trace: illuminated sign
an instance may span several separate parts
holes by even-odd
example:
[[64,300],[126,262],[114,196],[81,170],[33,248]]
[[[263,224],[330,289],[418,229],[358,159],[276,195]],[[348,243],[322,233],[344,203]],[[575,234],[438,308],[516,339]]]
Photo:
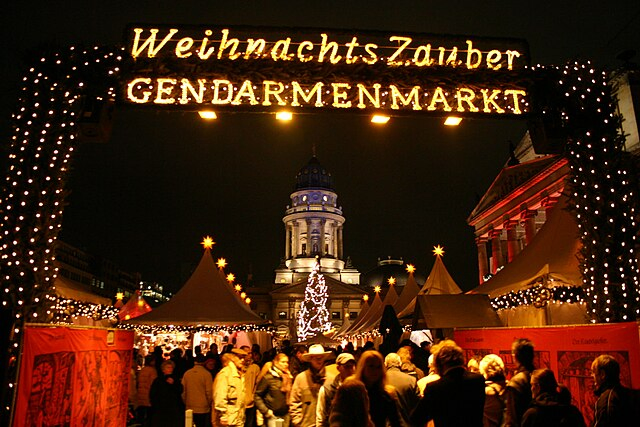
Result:
[[164,27],[141,25],[129,27],[126,49],[129,65],[123,73],[125,77],[121,90],[125,102],[132,104],[197,109],[209,106],[247,111],[270,111],[277,107],[294,107],[303,113],[319,108],[342,109],[360,111],[386,110],[390,114],[425,112],[442,113],[520,115],[528,111],[526,73],[528,62],[528,47],[522,40],[478,38],[421,34],[384,34],[376,32],[360,32],[356,34],[343,31],[284,29],[253,27]]

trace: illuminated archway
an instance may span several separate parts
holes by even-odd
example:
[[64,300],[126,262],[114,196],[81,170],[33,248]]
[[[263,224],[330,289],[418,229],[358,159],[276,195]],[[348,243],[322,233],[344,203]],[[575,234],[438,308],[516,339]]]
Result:
[[[430,44],[428,35],[394,35],[374,33],[357,36],[343,32],[314,32],[315,41],[308,40],[309,31],[299,31],[305,36],[296,40],[283,36],[269,41],[272,49],[262,48],[252,32],[269,33],[269,29],[242,29],[244,38],[234,36],[233,30],[224,29],[215,61],[209,59],[206,30],[199,35],[199,48],[190,34],[178,38],[165,57],[147,43],[151,29],[132,29],[129,50],[118,47],[71,48],[42,54],[24,74],[21,95],[13,116],[13,131],[9,154],[9,172],[0,197],[0,235],[3,308],[11,313],[12,333],[6,377],[15,380],[21,330],[25,322],[49,321],[54,314],[50,292],[55,276],[53,246],[61,227],[68,173],[79,138],[85,113],[99,114],[111,102],[126,102],[150,108],[200,109],[203,104],[236,111],[263,112],[285,107],[311,113],[330,109],[390,115],[448,114],[492,118],[503,115],[526,118],[550,141],[557,141],[571,165],[572,207],[581,231],[583,283],[590,314],[595,322],[635,320],[640,310],[640,288],[635,249],[639,228],[636,221],[638,197],[631,159],[623,150],[624,140],[606,74],[593,68],[589,63],[571,63],[562,67],[548,66],[530,67],[517,61],[517,41],[511,45],[505,40],[469,40],[443,37]],[[394,43],[390,51],[376,50],[370,45],[380,38]],[[157,34],[174,34],[171,29],[158,29]],[[251,39],[256,47],[250,51],[245,47]],[[267,68],[271,74],[268,78],[261,77]],[[505,48],[490,47],[506,43]]]

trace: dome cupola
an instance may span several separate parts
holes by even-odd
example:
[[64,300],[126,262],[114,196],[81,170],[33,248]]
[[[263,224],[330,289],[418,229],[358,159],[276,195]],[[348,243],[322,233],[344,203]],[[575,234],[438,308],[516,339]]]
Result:
[[300,170],[296,176],[295,190],[315,188],[324,189],[334,191],[332,175],[322,166],[315,155],[314,155],[304,167]]

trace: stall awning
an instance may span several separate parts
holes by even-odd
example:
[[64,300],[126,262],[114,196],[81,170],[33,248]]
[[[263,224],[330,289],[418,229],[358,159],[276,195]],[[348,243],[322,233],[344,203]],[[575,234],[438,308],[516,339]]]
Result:
[[417,308],[414,314],[413,329],[435,329],[469,327],[499,327],[503,325],[491,305],[488,295],[476,295],[458,294],[456,295],[419,295],[416,300]]

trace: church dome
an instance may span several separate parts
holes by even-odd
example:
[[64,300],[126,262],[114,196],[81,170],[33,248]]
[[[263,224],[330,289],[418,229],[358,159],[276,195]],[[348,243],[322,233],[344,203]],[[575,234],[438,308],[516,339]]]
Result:
[[[379,259],[376,267],[361,276],[360,284],[366,287],[373,288],[379,285],[384,289],[389,287],[389,280],[392,276],[395,280],[396,289],[404,287],[409,276],[409,274],[406,270],[407,266],[402,259],[395,259],[391,257],[387,259]],[[424,276],[414,272],[414,276],[419,286],[422,286],[425,280]]]
[[307,164],[297,174],[296,179],[295,190],[314,188],[320,188],[334,191],[333,184],[333,178],[330,172],[325,169],[314,155]]

